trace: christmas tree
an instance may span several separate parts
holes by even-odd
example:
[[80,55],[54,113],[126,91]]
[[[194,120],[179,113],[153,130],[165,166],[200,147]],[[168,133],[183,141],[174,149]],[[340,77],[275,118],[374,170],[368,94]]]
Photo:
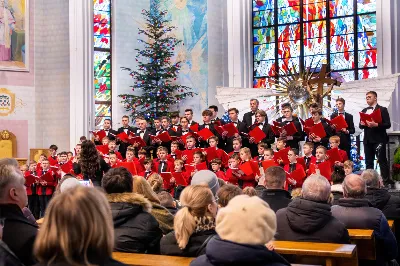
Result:
[[172,62],[175,50],[180,45],[184,45],[181,40],[171,37],[171,33],[176,27],[170,25],[167,17],[167,11],[160,9],[159,0],[154,0],[149,11],[147,10],[141,10],[146,22],[144,30],[139,28],[139,35],[144,35],[145,38],[137,40],[144,45],[144,49],[135,49],[137,53],[135,59],[138,65],[136,70],[124,67],[123,69],[129,71],[130,75],[135,81],[131,91],[139,92],[140,96],[129,94],[124,94],[118,96],[122,98],[125,110],[129,112],[132,117],[143,116],[151,121],[156,117],[167,115],[170,108],[176,105],[187,97],[192,97],[194,94],[189,87],[180,85],[177,82],[178,74],[181,67],[181,61]]

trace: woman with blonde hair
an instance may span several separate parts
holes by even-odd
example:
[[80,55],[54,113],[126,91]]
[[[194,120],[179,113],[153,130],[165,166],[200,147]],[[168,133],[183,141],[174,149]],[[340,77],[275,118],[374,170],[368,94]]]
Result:
[[152,189],[156,194],[160,193],[163,189],[163,181],[162,177],[158,174],[157,173],[153,173],[148,177],[147,181],[150,185]]
[[34,246],[34,254],[40,263],[37,265],[72,265],[76,266],[103,265],[125,265],[112,259],[112,253],[114,246],[114,231],[110,207],[104,194],[93,188],[78,186],[68,191],[68,193],[61,193],[52,199],[48,207],[44,221],[38,234]]
[[159,224],[161,230],[162,230],[163,234],[167,234],[173,230],[174,217],[165,207],[161,206],[160,201],[157,196],[157,195],[152,189],[150,185],[143,177],[139,176],[133,176],[133,192],[140,194],[150,201],[152,206],[151,210],[151,214],[155,217]]
[[199,185],[193,185],[185,188],[182,192],[180,198],[182,208],[176,213],[174,223],[174,232],[172,232],[162,238],[160,244],[160,248],[161,254],[166,255],[192,257],[196,257],[205,253],[205,248],[209,240],[216,235],[215,228],[215,219],[217,212],[217,204],[212,192],[207,186]]

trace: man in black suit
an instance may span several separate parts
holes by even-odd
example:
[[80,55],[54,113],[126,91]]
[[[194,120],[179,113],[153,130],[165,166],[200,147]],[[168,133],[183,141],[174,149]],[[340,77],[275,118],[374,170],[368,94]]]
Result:
[[391,123],[389,114],[387,108],[384,107],[377,104],[377,93],[374,91],[369,91],[366,95],[366,100],[368,107],[363,109],[362,112],[367,114],[371,114],[374,110],[380,109],[381,113],[382,121],[381,123],[377,123],[374,121],[368,121],[365,123],[360,120],[359,128],[364,130],[364,138],[363,140],[364,144],[365,160],[367,169],[374,169],[374,163],[375,155],[377,155],[379,165],[380,165],[381,174],[383,181],[385,185],[390,185],[394,183],[390,178],[388,162],[386,156],[386,148],[388,141],[388,136],[386,130],[391,127]]
[[[170,118],[166,116],[163,116],[161,119],[162,128],[163,128],[162,132],[160,133],[167,132],[168,132],[169,136],[175,136],[176,138],[177,134],[176,131],[173,130],[170,123]],[[168,149],[168,153],[172,152],[171,151],[171,147],[172,139],[171,141],[159,143],[160,145],[165,147]]]
[[[118,129],[118,134],[124,132],[129,136],[130,132],[135,133],[135,129],[134,128],[129,126],[129,117],[125,115],[122,118],[122,127]],[[128,146],[130,146],[131,145],[127,142],[119,141],[119,148],[118,150],[121,154],[124,159],[126,156],[126,151]]]
[[[103,125],[103,129],[101,129],[105,131],[107,137],[111,140],[115,140],[118,133],[118,131],[112,129],[111,126],[111,119],[108,119],[108,118],[104,120]],[[95,144],[98,145],[102,145],[101,141],[100,141],[98,136],[96,136],[95,139]]]
[[[250,131],[254,129],[255,127],[259,127],[265,134],[266,136],[261,142],[267,144],[270,148],[272,143],[273,145],[275,138],[273,132],[270,126],[266,121],[267,115],[265,111],[263,110],[258,110],[255,112],[256,122],[256,123],[251,126],[249,130]],[[258,155],[258,150],[257,143],[254,142],[254,138],[250,137],[249,140],[252,157],[254,157]]]
[[[135,136],[137,136],[141,137],[146,144],[146,146],[145,147],[141,147],[147,152],[148,156],[150,156],[150,151],[154,149],[154,146],[152,146],[151,141],[150,135],[154,135],[155,134],[152,129],[147,127],[147,121],[143,118],[139,120],[137,118],[136,122],[138,126],[138,128],[135,133]],[[136,151],[137,151],[137,145],[132,145],[134,146]]]
[[236,133],[233,137],[227,138],[225,132],[223,133],[221,142],[222,141],[226,142],[225,143],[225,150],[228,154],[229,153],[233,151],[233,140],[236,138],[241,137],[243,141],[242,142],[242,146],[248,146],[248,141],[242,137],[248,133],[248,129],[244,123],[240,121],[239,122],[238,116],[239,112],[237,108],[230,108],[228,111],[229,117],[231,121],[235,125],[238,130],[239,133]]
[[[247,128],[249,128],[256,122],[255,113],[258,109],[259,105],[259,101],[256,99],[251,99],[250,102],[250,107],[251,111],[244,114],[243,117],[242,121],[246,124]],[[266,123],[268,123],[268,117],[265,118]]]
[[350,150],[351,148],[351,134],[355,134],[355,129],[353,120],[353,116],[350,114],[345,112],[344,107],[345,109],[345,101],[343,98],[340,98],[336,99],[336,106],[338,111],[337,113],[333,113],[330,118],[333,119],[339,115],[343,115],[348,126],[347,128],[344,128],[339,131],[336,130],[336,135],[340,136],[340,143],[339,148],[345,151],[346,151],[348,158],[351,158]]
[[210,105],[208,109],[212,112],[211,121],[211,123],[215,123],[216,121],[220,121],[222,124],[222,122],[218,117],[218,107],[215,105]]
[[296,127],[297,131],[293,136],[288,136],[284,133],[278,136],[275,137],[279,138],[283,138],[286,139],[286,145],[290,147],[299,150],[299,141],[301,141],[304,139],[300,120],[296,117],[293,117],[293,109],[290,104],[291,103],[286,103],[281,106],[283,116],[279,118],[276,120],[280,125],[282,127],[293,122],[294,126]]
[[195,124],[197,124],[197,122],[193,121],[193,110],[191,109],[185,109],[185,113],[184,114],[187,119],[188,119],[189,123],[189,127]]
[[328,149],[329,147],[329,138],[333,135],[331,126],[330,126],[326,120],[322,118],[322,113],[323,115],[322,109],[317,109],[312,112],[312,118],[314,125],[321,123],[323,127],[326,134],[326,136],[322,138],[313,134],[309,134],[307,137],[306,141],[308,142],[312,142],[314,144],[313,155],[315,155],[316,150],[319,145],[321,145]]

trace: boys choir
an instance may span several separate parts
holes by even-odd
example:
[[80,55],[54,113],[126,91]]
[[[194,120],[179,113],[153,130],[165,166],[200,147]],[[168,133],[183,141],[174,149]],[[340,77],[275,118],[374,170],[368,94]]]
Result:
[[[345,100],[339,97],[336,101],[338,112],[331,115],[330,120],[322,116],[322,107],[315,103],[310,105],[311,117],[304,121],[293,115],[293,110],[290,104],[282,104],[281,109],[282,116],[269,124],[267,114],[258,108],[259,102],[255,99],[250,100],[250,112],[244,114],[242,121],[238,119],[239,112],[237,108],[229,108],[228,113],[231,122],[225,123],[217,117],[218,110],[217,106],[212,106],[202,112],[202,123],[193,122],[193,109],[186,109],[183,117],[177,116],[154,118],[154,128],[149,128],[145,117],[137,117],[135,123],[137,127],[129,127],[129,116],[122,116],[122,127],[117,130],[111,129],[111,121],[106,119],[101,130],[92,133],[99,153],[111,167],[125,167],[134,175],[140,175],[147,179],[154,173],[160,174],[163,179],[163,189],[176,196],[175,192],[190,184],[191,179],[195,172],[205,169],[209,169],[216,173],[217,177],[230,184],[236,185],[242,188],[256,186],[263,172],[269,167],[279,165],[287,172],[286,189],[290,190],[301,187],[307,176],[318,171],[329,180],[335,165],[350,166],[350,135],[354,133],[353,115],[344,112]],[[23,169],[27,180],[26,187],[29,198],[29,206],[36,217],[43,217],[47,205],[59,180],[64,174],[73,173],[74,165],[79,161],[80,151],[80,144],[76,144],[74,153],[59,152],[56,145],[50,145],[51,156],[41,155],[39,161],[30,163],[28,169]],[[370,128],[367,122],[361,121],[361,127],[365,128],[367,141],[371,142],[373,132],[377,132],[380,125],[372,124]],[[367,152],[367,166],[370,166],[372,151]],[[300,142],[306,140],[302,147],[303,155],[299,154]],[[388,119],[385,110],[382,111],[383,120]],[[369,92],[366,99],[371,95],[376,98],[376,92]],[[367,107],[362,113],[371,113]],[[82,136],[81,141],[87,139]]]

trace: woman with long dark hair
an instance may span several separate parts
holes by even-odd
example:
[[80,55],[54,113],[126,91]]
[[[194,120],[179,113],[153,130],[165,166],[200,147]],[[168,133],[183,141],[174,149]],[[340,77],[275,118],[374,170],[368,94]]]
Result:
[[100,186],[103,175],[110,169],[110,167],[99,154],[94,143],[90,139],[82,142],[79,162],[73,164],[73,169],[76,175],[82,174],[85,181],[86,180],[91,180],[94,186]]

